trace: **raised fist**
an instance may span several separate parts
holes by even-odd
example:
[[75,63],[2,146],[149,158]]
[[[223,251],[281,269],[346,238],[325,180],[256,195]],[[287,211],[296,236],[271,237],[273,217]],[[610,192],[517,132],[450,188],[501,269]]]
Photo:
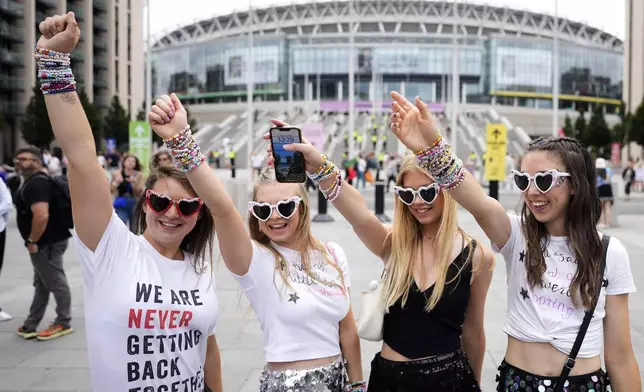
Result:
[[71,53],[77,44],[80,38],[80,31],[73,12],[69,12],[65,15],[56,15],[52,17],[48,17],[39,24],[39,29],[42,35],[37,42],[37,47],[63,53]]

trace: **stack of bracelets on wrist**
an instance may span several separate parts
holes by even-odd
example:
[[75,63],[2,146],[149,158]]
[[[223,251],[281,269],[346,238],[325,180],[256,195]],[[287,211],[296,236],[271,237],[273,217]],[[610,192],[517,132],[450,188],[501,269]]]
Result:
[[202,154],[198,145],[195,141],[191,134],[190,126],[188,124],[180,133],[170,138],[163,140],[165,147],[173,158],[176,168],[185,173],[189,172],[193,170],[206,160],[206,157]]
[[465,176],[465,172],[462,161],[453,153],[451,146],[444,141],[440,136],[429,147],[415,153],[418,161],[419,166],[428,171],[437,183],[444,189],[452,189],[457,187],[463,180]]
[[307,173],[308,176],[312,181],[317,182],[325,181],[335,175],[334,181],[330,187],[326,189],[320,188],[321,193],[322,192],[326,199],[332,202],[336,200],[340,193],[342,182],[342,177],[340,172],[334,164],[326,158],[326,156],[322,155],[323,159],[322,165],[313,173]]
[[76,91],[76,83],[71,69],[70,54],[57,52],[41,48],[36,48],[34,55],[38,69],[37,75],[41,83],[41,91],[45,94],[56,94]]
[[351,384],[347,386],[347,391],[350,392],[366,392],[367,390],[367,383],[364,381],[359,381],[361,382],[356,382]]

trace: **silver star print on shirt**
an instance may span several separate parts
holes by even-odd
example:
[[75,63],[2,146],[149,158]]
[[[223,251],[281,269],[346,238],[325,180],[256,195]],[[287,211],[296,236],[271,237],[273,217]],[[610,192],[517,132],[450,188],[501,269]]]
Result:
[[295,304],[298,302],[296,301],[300,299],[300,297],[296,294],[298,293],[292,293],[294,294],[289,294],[289,302],[293,302]]

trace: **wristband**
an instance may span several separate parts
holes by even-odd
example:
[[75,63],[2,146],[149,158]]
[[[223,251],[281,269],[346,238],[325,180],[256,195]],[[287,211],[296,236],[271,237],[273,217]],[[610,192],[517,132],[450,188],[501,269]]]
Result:
[[187,125],[181,132],[174,136],[163,141],[166,148],[172,157],[176,168],[182,172],[187,173],[193,170],[206,160],[206,157],[202,154],[198,145],[192,136],[189,125]]

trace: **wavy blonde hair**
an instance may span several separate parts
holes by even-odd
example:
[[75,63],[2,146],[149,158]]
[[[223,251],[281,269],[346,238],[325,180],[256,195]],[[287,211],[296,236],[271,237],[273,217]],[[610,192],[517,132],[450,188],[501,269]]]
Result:
[[[422,262],[420,249],[422,245],[422,226],[409,210],[407,206],[396,197],[394,211],[393,229],[387,240],[391,248],[382,290],[381,302],[387,310],[402,297],[402,307],[406,304],[409,294],[409,290],[414,281],[414,270],[418,262]],[[467,260],[452,280],[446,282],[448,269],[452,261],[451,257],[454,237],[458,231],[467,242],[471,238],[457,224],[457,202],[446,192],[442,191],[439,197],[443,197],[443,207],[436,239],[435,250],[438,256],[436,267],[436,278],[431,296],[427,300],[426,311],[433,309],[441,298],[446,284],[460,278],[461,270],[471,261],[474,249],[470,241],[468,245]],[[400,171],[397,178],[396,185],[403,186],[404,176],[413,171],[421,172],[427,176],[428,180],[432,179],[429,173],[418,165],[415,155],[407,155],[402,162]]]
[[[298,247],[297,251],[300,253],[302,265],[307,276],[319,283],[340,288],[346,296],[343,272],[330,255],[324,244],[313,236],[311,232],[310,205],[306,190],[302,183],[298,188],[298,195],[302,200],[299,206],[299,218],[296,234],[296,243]],[[265,233],[260,230],[258,219],[249,213],[248,221],[251,239],[268,249],[275,256],[275,271],[279,271],[281,277],[286,286],[292,287],[287,276],[288,266],[282,265],[282,261],[286,262],[281,254],[272,244],[271,240]],[[324,258],[324,261],[336,269],[339,274],[341,281],[341,286],[334,282],[324,281],[311,271],[309,256],[310,250],[315,250],[321,252]],[[257,201],[257,194],[260,187],[264,185],[269,185],[277,183],[273,167],[266,167],[260,174],[259,178],[255,184],[253,189],[252,200]],[[273,280],[277,288],[275,278]]]

